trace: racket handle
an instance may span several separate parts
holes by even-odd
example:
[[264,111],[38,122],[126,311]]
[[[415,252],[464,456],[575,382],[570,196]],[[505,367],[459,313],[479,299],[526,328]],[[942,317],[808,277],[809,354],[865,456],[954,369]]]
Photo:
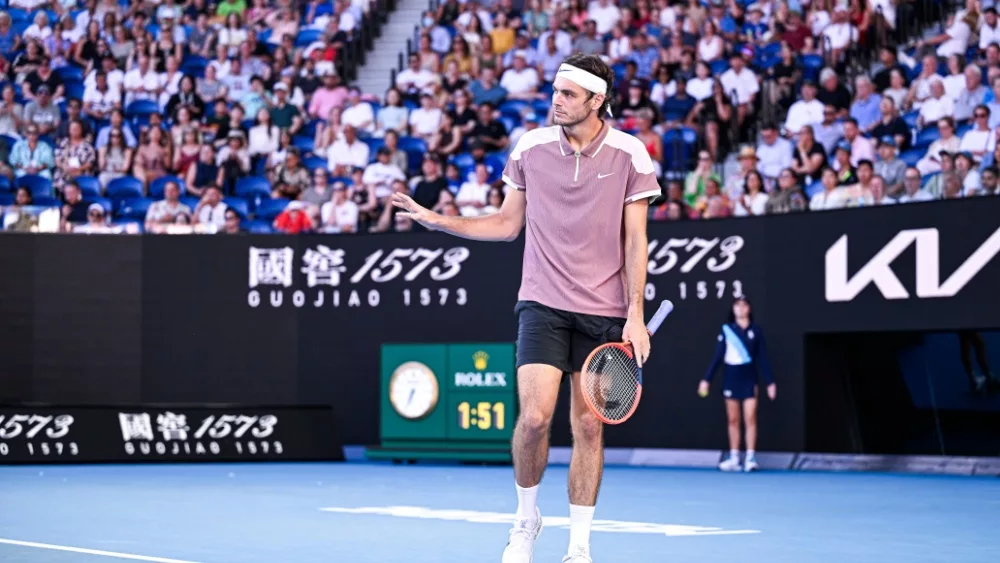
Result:
[[649,322],[647,328],[651,333],[655,333],[659,328],[667,317],[672,311],[674,307],[673,303],[669,300],[665,299],[661,303],[658,309]]

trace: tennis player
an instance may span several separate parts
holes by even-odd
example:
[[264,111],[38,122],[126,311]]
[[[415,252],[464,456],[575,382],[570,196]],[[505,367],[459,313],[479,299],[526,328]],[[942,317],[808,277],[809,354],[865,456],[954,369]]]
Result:
[[610,111],[615,73],[598,56],[578,55],[567,58],[559,68],[553,84],[552,114],[555,125],[525,132],[511,152],[502,176],[509,189],[499,212],[479,217],[445,217],[427,210],[402,193],[392,194],[393,205],[427,228],[474,240],[513,241],[526,229],[521,285],[515,311],[519,325],[517,339],[517,374],[520,408],[512,445],[518,507],[502,563],[531,563],[535,541],[543,527],[536,500],[548,457],[550,426],[563,376],[571,374],[571,421],[573,447],[569,473],[570,541],[565,563],[591,563],[589,535],[603,470],[603,425],[585,405],[579,383],[581,366],[592,349],[610,339],[631,342],[640,366],[650,354],[649,336],[644,325],[643,298],[647,267],[647,212],[649,200],[661,193],[649,154],[639,139],[613,128],[602,116]]
[[[725,471],[743,471],[750,472],[760,468],[755,458],[757,435],[758,370],[767,384],[767,396],[775,401],[777,391],[767,354],[763,332],[758,324],[753,322],[751,304],[745,296],[734,300],[728,322],[722,326],[714,356],[706,373],[699,385],[699,396],[707,397],[712,379],[720,364],[725,362],[722,392],[726,405],[730,453],[719,465],[719,469]],[[741,413],[745,428],[746,458],[741,468],[740,462],[741,424]]]

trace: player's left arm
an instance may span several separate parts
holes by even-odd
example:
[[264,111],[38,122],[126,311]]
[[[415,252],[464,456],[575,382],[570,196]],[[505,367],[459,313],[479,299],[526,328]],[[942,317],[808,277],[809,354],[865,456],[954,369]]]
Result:
[[624,243],[626,286],[628,305],[627,321],[623,333],[623,340],[631,343],[635,352],[638,365],[641,366],[649,356],[650,351],[649,334],[645,326],[644,315],[644,291],[646,282],[648,255],[647,223],[649,202],[661,193],[651,159],[644,146],[638,139],[632,137],[630,152],[632,156],[629,168],[624,205]]

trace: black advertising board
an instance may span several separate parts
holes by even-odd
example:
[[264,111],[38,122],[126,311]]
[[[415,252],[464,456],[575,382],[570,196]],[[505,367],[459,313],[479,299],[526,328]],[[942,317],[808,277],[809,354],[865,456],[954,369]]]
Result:
[[330,409],[314,407],[236,407],[174,406],[66,407],[25,405],[18,407],[0,407],[0,464],[30,463],[143,462],[244,461],[285,460],[343,461],[342,445]]
[[[517,338],[514,308],[520,279],[523,239],[508,243],[471,242],[436,232],[354,236],[79,236],[10,234],[0,237],[0,256],[9,265],[0,286],[11,299],[0,299],[0,403],[46,403],[78,407],[97,404],[225,404],[329,407],[345,444],[378,444],[380,351],[382,343],[512,342]],[[753,218],[649,224],[648,313],[665,297],[674,301],[676,309],[654,340],[641,403],[633,421],[607,430],[609,447],[715,448],[724,442],[726,420],[717,396],[700,401],[695,394],[734,296],[748,295],[767,341],[779,388],[779,401],[762,403],[761,434],[770,450],[799,451],[805,442],[805,339],[812,334],[856,331],[951,330],[962,327],[995,328],[1000,311],[993,289],[1000,284],[997,260],[1000,200],[980,199]],[[554,422],[553,445],[569,444],[568,411],[563,403]]]

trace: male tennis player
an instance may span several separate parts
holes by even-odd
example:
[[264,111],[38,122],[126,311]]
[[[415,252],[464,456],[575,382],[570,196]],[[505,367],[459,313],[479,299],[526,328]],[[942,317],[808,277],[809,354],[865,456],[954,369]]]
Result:
[[573,447],[569,473],[570,545],[564,563],[591,563],[589,535],[603,469],[602,425],[585,404],[580,387],[580,371],[589,352],[610,338],[632,343],[639,365],[649,357],[650,345],[644,322],[643,297],[647,266],[647,212],[649,200],[661,194],[650,157],[640,140],[613,128],[601,118],[609,110],[615,74],[598,56],[572,55],[559,68],[554,83],[552,114],[556,125],[526,132],[515,145],[501,177],[510,188],[498,213],[475,217],[445,217],[427,210],[402,193],[393,194],[392,201],[403,213],[427,227],[468,239],[513,241],[526,228],[521,286],[515,310],[518,320],[517,363],[520,409],[512,446],[518,505],[515,521],[502,559],[503,563],[531,563],[535,541],[542,529],[542,519],[536,504],[538,488],[547,464],[550,426],[562,377],[572,373],[571,420]]

